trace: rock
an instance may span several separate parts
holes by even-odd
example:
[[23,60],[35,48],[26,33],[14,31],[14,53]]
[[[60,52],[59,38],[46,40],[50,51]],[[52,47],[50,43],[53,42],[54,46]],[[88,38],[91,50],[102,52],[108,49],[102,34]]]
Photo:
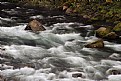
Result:
[[110,32],[110,28],[101,27],[94,32],[96,32],[96,36],[99,37],[101,37],[102,38]]
[[108,34],[104,36],[104,38],[109,39],[116,39],[118,36],[115,32],[112,32],[108,33]]
[[46,30],[39,21],[35,20],[33,20],[29,22],[25,29],[26,30],[31,30],[35,32],[38,31],[42,31]]
[[106,74],[109,75],[120,75],[121,73],[121,68],[117,68],[113,67],[115,68],[111,68],[106,71]]
[[121,22],[117,24],[113,29],[114,32],[120,32],[121,30]]
[[80,73],[76,73],[72,74],[72,77],[76,78],[81,77],[82,77],[82,74]]
[[66,10],[66,14],[70,14],[73,13],[73,9],[71,7]]
[[93,42],[86,45],[85,46],[85,47],[90,48],[103,48],[104,47],[104,43],[103,40],[99,39],[100,40],[97,40]]

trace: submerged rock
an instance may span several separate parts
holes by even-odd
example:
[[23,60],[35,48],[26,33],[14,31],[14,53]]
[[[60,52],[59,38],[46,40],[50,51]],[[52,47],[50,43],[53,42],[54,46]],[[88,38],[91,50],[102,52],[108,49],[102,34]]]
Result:
[[29,22],[25,29],[26,30],[31,30],[35,32],[38,31],[42,31],[47,30],[42,26],[42,22],[41,24],[40,22],[36,20],[33,20]]
[[104,47],[104,43],[103,40],[99,39],[101,40],[97,40],[93,42],[86,45],[85,46],[85,47],[90,48],[103,48]]
[[96,30],[96,36],[97,36],[102,38],[110,32],[110,28],[102,27],[100,27],[100,28]]

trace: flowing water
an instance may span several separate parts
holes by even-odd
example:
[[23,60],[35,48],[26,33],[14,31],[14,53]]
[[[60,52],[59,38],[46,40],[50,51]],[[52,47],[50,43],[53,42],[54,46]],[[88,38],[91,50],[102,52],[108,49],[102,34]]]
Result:
[[[0,26],[0,77],[1,81],[4,79],[7,81],[121,81],[121,44],[113,42],[104,41],[106,47],[102,48],[85,48],[84,45],[89,42],[96,39],[95,35],[90,33],[93,29],[93,25],[85,25],[81,23],[78,19],[74,17],[72,19],[71,17],[67,15],[59,14],[49,13],[49,11],[44,11],[42,8],[41,11],[40,11],[30,8],[19,7],[15,5],[8,3],[1,2],[0,4],[1,8]],[[44,24],[43,24],[46,29],[46,31],[41,31],[37,33],[29,32],[31,31],[26,31],[24,30],[27,24],[28,20],[34,19],[32,18],[36,18],[43,21]],[[10,7],[7,6],[12,6]]]

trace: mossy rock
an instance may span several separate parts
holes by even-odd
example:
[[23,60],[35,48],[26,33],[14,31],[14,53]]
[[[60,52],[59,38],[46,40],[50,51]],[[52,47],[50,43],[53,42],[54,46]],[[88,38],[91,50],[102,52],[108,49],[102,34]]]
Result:
[[104,43],[102,39],[97,39],[99,40],[96,40],[93,42],[86,45],[85,46],[85,47],[90,48],[103,48],[104,47]]
[[109,39],[115,39],[119,36],[114,32],[111,32],[107,34],[107,36],[106,34],[104,38]]
[[120,32],[121,30],[121,22],[117,24],[113,29],[113,31],[118,32]]
[[108,34],[111,30],[110,28],[102,27],[101,27],[94,32],[96,32],[96,36],[99,37],[103,38],[104,36]]

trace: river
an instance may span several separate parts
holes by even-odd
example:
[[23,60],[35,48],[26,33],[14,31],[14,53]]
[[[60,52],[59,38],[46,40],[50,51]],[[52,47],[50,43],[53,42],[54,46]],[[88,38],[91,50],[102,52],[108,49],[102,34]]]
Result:
[[[0,39],[0,52],[1,50],[0,57],[0,81],[55,81],[121,81],[121,44],[119,43],[114,42],[104,41],[105,47],[103,48],[85,48],[84,45],[93,40],[98,39],[95,35],[90,33],[95,28],[91,25],[86,25],[82,23],[83,20],[78,18],[78,17],[66,15],[65,14],[61,12],[61,13],[57,10],[49,11],[45,9],[41,8],[40,9],[32,8],[28,8],[9,3],[5,2],[1,2],[0,5]],[[41,31],[37,33],[29,32],[31,31],[26,31],[24,30],[28,22],[33,19],[37,19],[42,21],[43,25],[46,29],[45,31]]]

